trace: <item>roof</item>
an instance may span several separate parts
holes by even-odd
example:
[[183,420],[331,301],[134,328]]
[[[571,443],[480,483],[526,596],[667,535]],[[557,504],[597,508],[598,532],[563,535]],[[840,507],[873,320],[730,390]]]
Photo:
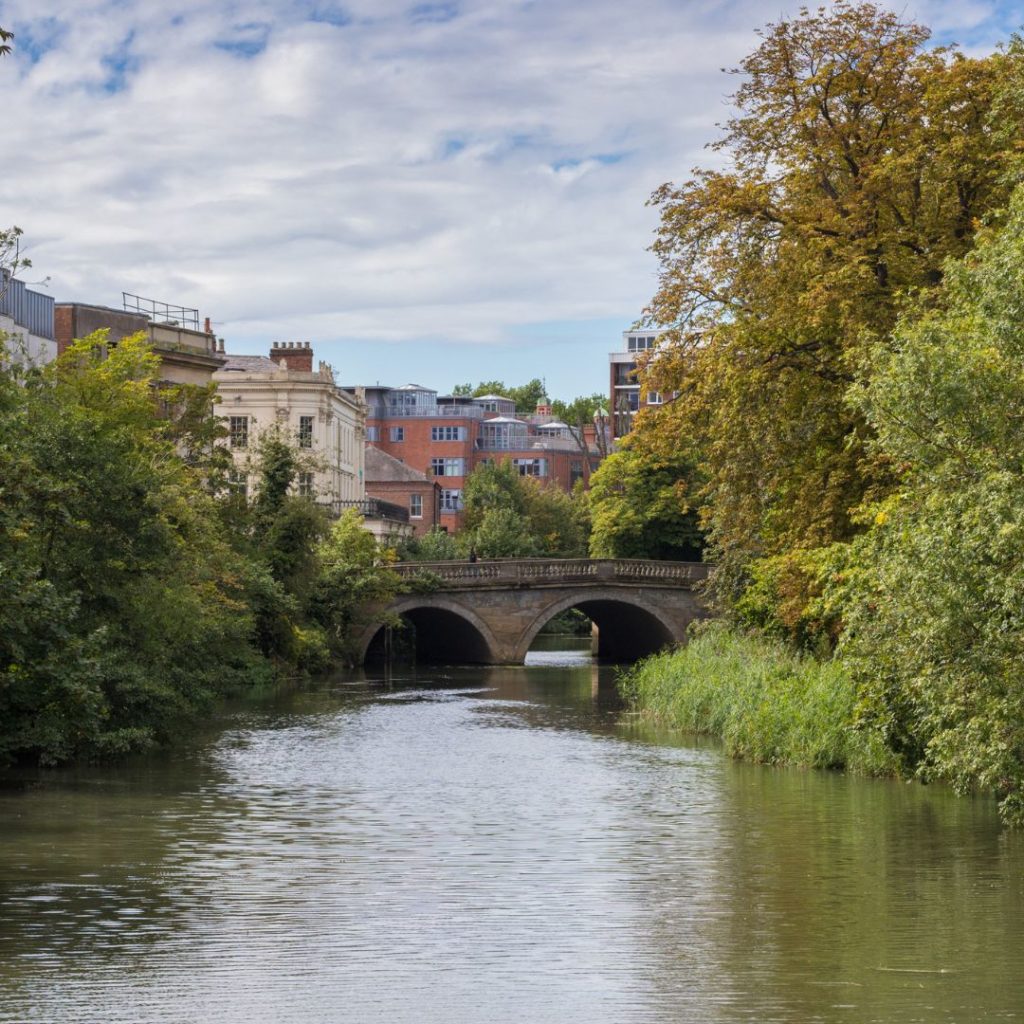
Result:
[[552,421],[536,425],[536,430],[551,430],[555,429],[560,430],[564,430],[569,429],[568,425],[560,421]]
[[482,422],[486,425],[491,424],[517,424],[526,425],[525,421],[516,418],[503,416],[496,416],[489,419],[486,419]]
[[225,364],[220,368],[220,372],[234,371],[239,372],[278,372],[281,368],[279,364],[265,356],[229,355]]
[[508,402],[512,402],[514,400],[507,396],[492,394],[475,396],[469,400],[473,401],[496,400]]
[[365,462],[364,475],[367,483],[405,481],[420,483],[433,483],[431,479],[424,474],[414,469],[403,462],[378,448],[368,444],[365,450]]
[[410,383],[408,383],[392,389],[390,390],[403,391],[413,391],[428,392],[436,395],[436,390],[421,385]]

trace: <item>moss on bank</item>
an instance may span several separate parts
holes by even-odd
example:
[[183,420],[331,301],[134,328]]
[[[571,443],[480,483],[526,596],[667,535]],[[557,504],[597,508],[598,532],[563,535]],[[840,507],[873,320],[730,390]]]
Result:
[[799,656],[776,643],[737,632],[720,623],[708,623],[695,631],[687,647],[646,659],[619,677],[619,687],[624,697],[648,720],[671,727],[720,738],[731,756],[760,763],[843,769],[866,774],[896,774],[897,763],[876,731],[856,726],[856,695],[854,683],[841,663]]

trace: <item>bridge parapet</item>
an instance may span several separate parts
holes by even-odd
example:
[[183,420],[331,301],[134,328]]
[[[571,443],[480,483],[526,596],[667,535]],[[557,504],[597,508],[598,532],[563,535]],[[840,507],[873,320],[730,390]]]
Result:
[[674,562],[633,559],[503,559],[475,562],[441,562],[397,563],[393,567],[398,574],[409,578],[425,572],[449,585],[443,589],[463,589],[520,586],[536,587],[602,583],[637,584],[691,589],[706,578],[710,567],[705,563]]

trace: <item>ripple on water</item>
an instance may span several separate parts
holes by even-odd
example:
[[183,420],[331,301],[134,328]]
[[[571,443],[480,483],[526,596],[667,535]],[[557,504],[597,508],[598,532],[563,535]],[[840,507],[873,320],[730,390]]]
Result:
[[[0,837],[0,1022],[53,1020],[130,1022],[445,1022],[623,1022],[1006,1019],[1024,1008],[1024,992],[1014,953],[1023,937],[1022,843],[998,834],[988,810],[932,790],[735,765],[712,747],[653,744],[595,701],[592,667],[443,672],[438,689],[423,677],[388,693],[356,688],[289,696],[277,713],[247,714],[209,746],[81,787],[0,796],[0,812],[18,827]],[[933,973],[954,964],[961,974]]]

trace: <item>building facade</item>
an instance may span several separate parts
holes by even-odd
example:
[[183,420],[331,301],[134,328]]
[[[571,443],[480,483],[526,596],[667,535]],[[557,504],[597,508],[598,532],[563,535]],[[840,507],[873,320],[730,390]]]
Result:
[[470,397],[443,395],[420,385],[410,384],[399,387],[372,386],[346,388],[365,401],[367,408],[367,442],[438,485],[439,510],[438,525],[452,533],[463,525],[463,491],[466,479],[481,463],[510,461],[523,476],[533,476],[545,484],[571,491],[579,479],[587,483],[601,456],[591,437],[580,437],[578,431],[554,420],[546,406],[536,415],[517,417],[513,400],[499,394]]
[[55,337],[54,298],[31,290],[22,282],[0,270],[0,339],[9,359],[27,366],[38,366],[50,361],[57,356],[57,343]]
[[[209,385],[213,374],[226,362],[222,342],[218,343],[207,318],[202,329],[199,325],[197,311],[155,303],[152,310],[123,309],[73,302],[55,304],[56,342],[61,353],[77,339],[83,338],[100,329],[108,330],[108,343],[115,344],[124,338],[141,332],[146,335],[155,353],[160,359],[160,381],[167,384]],[[183,314],[172,316],[170,310],[183,310]]]
[[313,352],[309,343],[293,342],[273,345],[268,356],[228,356],[224,365],[213,375],[220,400],[217,412],[228,429],[227,445],[236,462],[232,483],[237,492],[252,495],[255,482],[255,457],[261,436],[277,429],[296,445],[301,455],[308,455],[307,463],[300,471],[296,487],[299,494],[308,495],[338,513],[363,501],[365,497],[364,478],[365,407],[360,399],[336,387],[332,368],[323,361],[313,370]]
[[664,331],[656,330],[628,330],[623,332],[623,345],[621,350],[609,354],[610,377],[609,387],[610,416],[613,441],[619,440],[631,431],[635,415],[644,406],[656,406],[662,404],[662,395],[650,390],[642,400],[640,383],[637,377],[638,361],[645,353],[654,349]]
[[434,479],[395,458],[376,446],[368,444],[365,449],[365,483],[367,497],[403,509],[414,536],[422,536],[441,524],[441,485]]

